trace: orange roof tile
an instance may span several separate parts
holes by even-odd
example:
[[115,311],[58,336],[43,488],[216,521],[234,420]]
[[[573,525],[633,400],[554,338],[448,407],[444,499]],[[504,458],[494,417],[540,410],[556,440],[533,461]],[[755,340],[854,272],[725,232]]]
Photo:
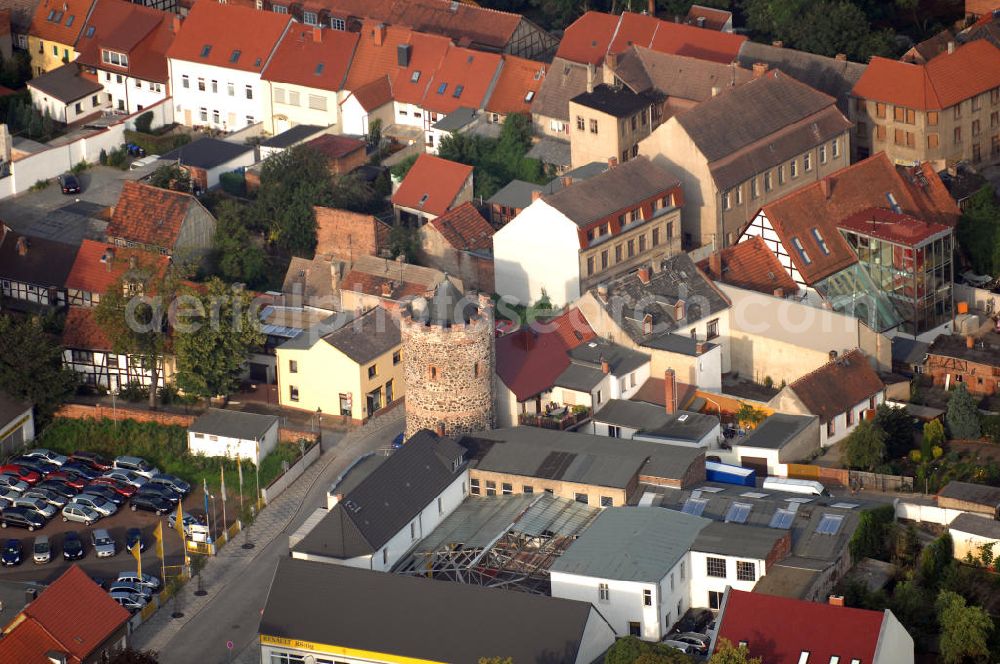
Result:
[[[66,288],[100,294],[104,293],[122,277],[130,268],[131,257],[135,257],[139,266],[145,268],[150,265],[155,265],[160,272],[168,266],[169,259],[165,256],[135,249],[116,247],[84,238],[81,244],[66,282]],[[106,253],[110,254],[110,261],[106,260]]]
[[42,0],[35,9],[28,34],[44,41],[73,46],[76,42],[87,19],[95,0]]
[[886,387],[861,350],[855,349],[832,361],[831,361],[796,380],[788,386],[799,398],[809,413],[819,416],[820,424],[825,424],[842,413],[882,391]]
[[428,92],[435,74],[449,50],[450,41],[444,37],[412,32],[407,42],[409,48],[410,60],[407,68],[396,66],[392,75],[392,86],[393,98],[398,102],[420,105]]
[[234,5],[211,2],[196,2],[189,13],[167,53],[168,58],[252,72],[261,72],[292,20],[290,16]]
[[450,209],[456,198],[473,172],[473,167],[444,159],[422,152],[406,175],[400,186],[392,197],[392,204],[423,211],[436,216],[442,215]]
[[714,274],[711,259],[707,258],[697,264],[710,279],[737,287],[769,294],[773,294],[776,289],[781,288],[786,296],[798,292],[798,286],[767,246],[762,237],[755,237],[717,252],[721,258],[721,274]]
[[601,64],[607,53],[619,53],[634,45],[647,47],[660,52],[682,55],[728,64],[736,60],[742,43],[748,39],[744,36],[726,33],[660,20],[650,16],[627,12],[619,16],[588,11],[567,28],[556,55],[572,62]]
[[[132,76],[146,80],[164,82],[168,80],[166,52],[174,38],[172,14],[122,0],[97,0],[76,47],[79,54],[77,62],[93,67],[107,70],[127,72]],[[124,52],[130,57],[128,67],[118,67],[103,63],[101,57],[101,48]]]
[[82,660],[91,655],[95,649],[128,621],[131,614],[116,602],[77,565],[73,565],[41,593],[38,598],[26,606],[22,613],[40,623],[52,637],[62,645],[61,649]]
[[325,134],[306,142],[310,147],[319,152],[329,159],[338,159],[351,154],[359,150],[365,150],[366,144],[364,141],[346,136],[331,134]]
[[[47,655],[50,651],[66,653],[61,644],[57,641],[35,620],[28,618],[21,622],[0,640],[0,662],[16,662],[20,664],[52,664]],[[80,658],[69,655],[67,659],[67,664],[77,664],[81,662]]]
[[422,104],[423,108],[435,112],[447,114],[461,107],[477,109],[484,105],[486,96],[497,74],[501,61],[500,55],[451,46],[427,87]]
[[492,251],[492,237],[495,230],[471,202],[465,202],[429,222],[431,226],[437,230],[452,247],[458,250],[481,251]]
[[732,12],[720,9],[702,6],[695,4],[689,10],[686,18],[689,24],[695,24],[699,18],[705,19],[704,24],[704,29],[722,30],[728,22],[732,20]]
[[[350,270],[341,282],[341,289],[381,297],[391,300],[400,300],[407,297],[415,297],[427,293],[427,285],[419,283],[395,280],[382,275],[372,274],[356,270]],[[382,285],[389,285],[389,294],[386,295]]]
[[359,37],[357,33],[306,26],[296,24],[286,33],[262,75],[264,79],[277,82],[288,83],[332,91],[342,90]]
[[375,22],[365,21],[359,34],[359,38],[345,84],[346,90],[355,90],[385,76],[393,77],[397,69],[397,46],[409,42],[411,32],[408,28],[395,26],[380,26]]
[[519,112],[530,113],[532,101],[543,83],[547,67],[546,63],[529,60],[511,55],[504,55],[502,67],[495,87],[484,107],[487,111],[504,115]]
[[108,351],[113,349],[113,344],[98,324],[95,317],[95,311],[92,307],[72,306],[67,310],[61,341],[63,348],[86,350],[93,350]]
[[366,111],[370,112],[388,103],[392,102],[393,98],[392,93],[392,88],[389,76],[384,75],[353,90],[352,94]]
[[943,53],[924,64],[913,64],[874,56],[865,71],[852,90],[852,95],[922,110],[943,110],[973,96],[1000,86],[1000,50],[989,41],[982,39],[960,46],[952,53]]
[[200,205],[192,195],[180,192],[160,188],[134,181],[127,181],[124,185],[106,231],[108,237],[125,239],[170,250],[177,240],[183,223],[192,205]]

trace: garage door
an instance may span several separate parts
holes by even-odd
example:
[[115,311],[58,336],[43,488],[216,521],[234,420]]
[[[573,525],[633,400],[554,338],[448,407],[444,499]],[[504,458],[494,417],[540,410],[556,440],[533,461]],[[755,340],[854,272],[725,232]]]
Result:
[[750,468],[755,470],[758,478],[762,479],[768,476],[768,459],[761,457],[741,457],[740,464],[746,468]]

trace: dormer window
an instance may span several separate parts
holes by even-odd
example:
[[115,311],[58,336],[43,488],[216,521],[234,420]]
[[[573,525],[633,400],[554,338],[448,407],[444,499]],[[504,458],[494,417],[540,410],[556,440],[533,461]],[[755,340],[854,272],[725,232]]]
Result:
[[524,98],[525,103],[526,102],[530,102],[533,100],[535,93],[534,91],[528,91]]
[[421,75],[421,71],[420,70],[416,70],[412,73],[411,78],[411,83],[414,83],[418,82]]
[[128,57],[126,54],[108,50],[102,48],[102,63],[120,67],[128,67]]

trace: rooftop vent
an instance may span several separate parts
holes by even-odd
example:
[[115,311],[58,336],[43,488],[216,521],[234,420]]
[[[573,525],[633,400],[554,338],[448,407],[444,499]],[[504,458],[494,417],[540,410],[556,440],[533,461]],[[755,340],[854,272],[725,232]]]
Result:
[[408,44],[399,44],[397,47],[397,65],[404,68],[408,67],[411,59],[412,51],[412,45]]

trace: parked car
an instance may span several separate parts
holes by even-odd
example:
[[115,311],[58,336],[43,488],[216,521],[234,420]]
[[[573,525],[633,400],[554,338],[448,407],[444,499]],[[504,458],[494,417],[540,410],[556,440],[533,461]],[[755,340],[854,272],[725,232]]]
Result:
[[25,492],[30,486],[28,483],[11,474],[0,474],[0,489],[5,490],[11,490],[19,492]]
[[65,506],[68,501],[67,498],[55,492],[45,488],[33,488],[23,493],[22,496],[40,499],[59,509]]
[[32,548],[32,556],[34,564],[44,564],[50,562],[51,558],[51,547],[48,536],[44,535],[39,535],[34,540]]
[[[190,529],[192,525],[205,525],[202,519],[190,513],[183,513],[183,528],[185,535],[190,534]],[[176,528],[176,512],[169,514],[167,521],[168,528],[172,530]]]
[[13,458],[8,462],[16,464],[25,468],[36,472],[44,478],[46,475],[59,469],[57,465],[50,463],[46,460],[32,457],[27,457],[22,455]]
[[70,471],[59,470],[48,473],[45,477],[45,481],[60,481],[79,491],[84,488],[88,481],[87,479]]
[[153,466],[143,459],[139,457],[129,456],[120,456],[115,459],[113,464],[115,469],[131,471],[148,479],[150,479],[160,473],[159,469]]
[[112,461],[94,452],[82,450],[76,450],[69,457],[69,461],[85,464],[101,472],[105,472],[113,468]]
[[710,609],[703,608],[690,608],[684,615],[675,626],[674,632],[679,633],[694,633],[701,632],[709,623],[714,617]]
[[109,593],[112,599],[128,610],[133,612],[137,612],[146,606],[146,602],[142,596],[134,592],[122,591],[115,591]]
[[154,512],[158,515],[165,514],[172,509],[172,504],[168,501],[156,495],[150,494],[137,494],[130,500],[130,509],[133,511],[141,510]]
[[82,493],[73,499],[74,503],[88,507],[99,513],[102,516],[110,516],[117,512],[117,506],[112,502],[100,496],[87,493]]
[[63,540],[63,558],[68,561],[82,559],[86,554],[83,543],[78,533],[71,531],[65,533]]
[[32,458],[37,458],[59,466],[64,465],[68,459],[65,455],[60,454],[44,448],[36,448],[24,453],[22,456]]
[[128,498],[135,494],[138,488],[136,486],[120,480],[104,476],[100,476],[89,483],[88,488],[96,485],[108,487],[116,493],[124,498]]
[[707,653],[709,645],[709,640],[707,636],[703,634],[689,633],[682,633],[680,634],[671,634],[669,637],[671,640],[688,644],[695,649],[701,654]]
[[137,489],[148,483],[149,478],[127,469],[114,469],[107,472],[102,476],[129,484],[137,488]]
[[71,499],[77,495],[79,491],[65,482],[57,479],[45,480],[35,485],[35,488],[40,488],[53,491],[69,499]]
[[135,496],[146,496],[150,495],[157,496],[168,502],[174,506],[179,502],[182,496],[175,491],[164,485],[155,485],[152,481],[141,487],[140,487]]
[[19,565],[22,561],[22,548],[20,540],[14,539],[8,539],[4,544],[0,558],[0,562],[5,566],[12,566]]
[[51,519],[56,513],[58,508],[39,498],[29,497],[23,496],[14,502],[14,507],[21,507],[31,509],[35,511],[41,516],[46,519]]
[[85,487],[82,493],[99,496],[113,503],[119,507],[126,501],[126,498],[115,491],[111,486],[92,482]]
[[669,639],[662,642],[664,645],[689,655],[694,655],[699,651],[693,646],[684,642]]
[[139,575],[134,571],[123,571],[117,576],[117,580],[138,583],[144,585],[156,591],[160,589],[161,583],[157,577],[146,573]]
[[125,547],[130,553],[137,544],[140,552],[144,552],[146,544],[143,538],[141,529],[137,527],[127,528],[125,540]]
[[98,558],[111,557],[115,556],[117,552],[116,544],[114,540],[107,529],[100,528],[92,531],[92,542],[94,550]]
[[187,496],[191,491],[191,485],[187,482],[175,476],[167,474],[158,474],[151,479],[150,484],[167,487],[181,496]]
[[89,526],[97,521],[101,518],[100,514],[91,508],[74,502],[70,502],[62,509],[62,518],[64,522],[69,521],[79,522]]
[[0,490],[0,503],[5,507],[12,507],[15,501],[20,499],[24,494],[11,489],[7,489],[5,490]]
[[27,528],[30,532],[41,528],[45,525],[45,519],[33,509],[15,506],[3,510],[0,514],[0,527],[5,528],[12,526]]
[[116,580],[111,582],[108,588],[109,592],[131,592],[139,595],[148,603],[151,599],[153,594],[153,590],[147,586],[137,583],[128,581]]
[[65,472],[69,472],[88,481],[92,480],[100,475],[102,471],[99,471],[88,465],[86,465],[81,462],[70,461],[59,468]]
[[67,173],[59,176],[58,179],[62,193],[68,195],[81,193],[82,189],[78,178],[73,173]]
[[34,485],[41,481],[41,475],[33,470],[30,470],[21,465],[13,463],[10,463],[0,466],[0,473],[16,476],[20,480],[30,485]]

